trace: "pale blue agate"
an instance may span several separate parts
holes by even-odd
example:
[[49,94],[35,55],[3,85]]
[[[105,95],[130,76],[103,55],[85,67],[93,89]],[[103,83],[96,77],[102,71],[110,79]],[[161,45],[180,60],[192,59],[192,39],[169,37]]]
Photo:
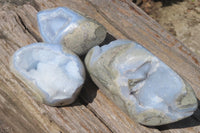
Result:
[[126,113],[132,118],[142,124],[152,126],[161,125],[177,121],[192,115],[197,108],[197,100],[193,91],[190,85],[168,66],[150,52],[140,45],[134,42],[127,40],[116,40],[107,45],[101,47],[97,46],[91,49],[88,53],[85,60],[86,66],[93,80],[104,94],[109,98]]
[[71,32],[77,27],[79,22],[85,19],[84,17],[77,13],[67,8],[63,7],[58,7],[58,8],[41,11],[37,14],[37,18],[38,22],[39,30],[44,41],[48,43],[59,44],[61,43],[61,38],[62,40],[63,36]]
[[61,106],[70,104],[74,102],[80,91],[85,79],[85,72],[84,67],[79,57],[74,54],[70,51],[63,52],[61,45],[42,43],[33,43],[22,48],[15,52],[12,58],[11,65],[11,69],[17,77],[18,77],[31,89],[27,92],[34,92],[30,94],[39,101],[51,106]]

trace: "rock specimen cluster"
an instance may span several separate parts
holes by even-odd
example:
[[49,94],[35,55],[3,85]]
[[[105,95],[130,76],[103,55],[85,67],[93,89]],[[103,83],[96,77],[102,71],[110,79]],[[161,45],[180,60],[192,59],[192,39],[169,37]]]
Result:
[[109,98],[120,108],[132,118],[142,124],[152,126],[161,125],[177,121],[193,114],[197,107],[197,101],[195,97],[194,93],[190,85],[184,80],[175,72],[160,60],[140,45],[131,41],[127,40],[118,40],[110,43],[101,47],[97,46],[91,49],[88,53],[85,59],[85,63],[91,77],[95,83],[102,91],[105,95]]
[[80,91],[85,79],[85,69],[83,65],[78,56],[74,55],[76,53],[80,55],[84,54],[92,47],[101,43],[105,38],[106,34],[106,30],[102,25],[95,21],[89,18],[84,17],[81,15],[67,8],[61,7],[55,9],[45,10],[38,13],[38,23],[40,32],[43,39],[45,43],[37,43],[26,46],[18,50],[13,56],[11,60],[11,69],[15,75],[21,79],[29,88],[28,92],[37,100],[51,106],[62,106],[70,104],[74,102]]
[[102,25],[95,21],[85,17],[69,9],[63,7],[42,11],[38,13],[38,24],[41,35],[45,43],[37,43],[29,45],[18,50],[13,56],[11,60],[11,69],[17,77],[19,77],[29,88],[29,92],[38,100],[50,106],[61,106],[70,104],[75,100],[80,91],[85,79],[85,70],[80,58],[74,54],[82,55],[86,53],[85,63],[88,71],[92,79],[104,94],[109,98],[128,115],[134,120],[142,124],[150,126],[162,125],[180,120],[193,114],[197,107],[197,100],[191,86],[175,72],[169,67],[143,47],[137,43],[127,40],[117,40],[101,47],[97,46],[105,39],[106,31]]

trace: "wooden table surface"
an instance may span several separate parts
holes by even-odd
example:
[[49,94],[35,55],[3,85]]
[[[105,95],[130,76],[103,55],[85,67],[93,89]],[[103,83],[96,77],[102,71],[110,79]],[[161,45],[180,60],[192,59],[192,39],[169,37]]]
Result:
[[160,133],[200,133],[200,108],[190,117],[175,123],[157,127],[145,127],[133,121],[102,94],[88,76],[87,80],[79,97],[75,103],[69,106],[57,108],[48,106],[35,102],[25,91],[27,87],[17,78],[10,72],[9,65],[9,59],[14,52],[21,47],[33,43],[42,41],[37,26],[37,22],[36,15],[38,11],[59,6],[64,6],[80,12],[85,15],[97,20],[106,27],[108,32],[107,37],[104,44],[116,39],[127,39],[134,40],[141,44],[167,64],[191,84],[199,100],[200,98],[200,58],[192,53],[180,42],[165,30],[156,22],[147,15],[129,0],[49,0],[28,0],[28,2],[19,1],[18,3],[11,0],[11,2],[7,4],[0,3],[0,133],[77,133],[83,133],[87,132],[94,133],[107,133],[111,132],[118,133],[146,133],[151,132]]

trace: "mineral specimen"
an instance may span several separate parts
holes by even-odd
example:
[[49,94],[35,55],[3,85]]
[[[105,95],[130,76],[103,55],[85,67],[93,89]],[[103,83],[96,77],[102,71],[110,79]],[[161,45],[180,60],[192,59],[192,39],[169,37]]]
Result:
[[61,44],[64,46],[63,49],[68,49],[72,50],[75,54],[81,55],[85,54],[90,48],[99,44],[104,40],[106,35],[106,31],[104,27],[102,25],[95,21],[89,18],[84,17],[81,15],[67,8],[63,7],[62,7],[57,8],[48,10],[40,11],[37,16],[38,20],[39,29],[42,37],[44,41],[48,43]]
[[60,45],[49,44],[41,43],[36,43],[24,47],[20,49],[12,56],[10,66],[14,74],[26,84],[28,88],[27,91],[29,93],[37,100],[51,106],[60,106],[67,105],[71,103],[75,100],[81,89],[81,87],[84,82],[85,76],[85,72],[84,67],[82,63],[78,57],[69,50],[63,53]]
[[152,126],[161,125],[174,122],[189,116],[193,114],[197,107],[197,100],[193,91],[190,85],[175,72],[169,67],[165,64],[159,59],[139,44],[128,40],[119,40],[111,42],[110,44],[101,47],[97,46],[91,49],[88,53],[85,59],[85,63],[93,81],[94,81],[103,93],[109,98],[120,108],[126,113],[133,119],[140,123],[145,125]]

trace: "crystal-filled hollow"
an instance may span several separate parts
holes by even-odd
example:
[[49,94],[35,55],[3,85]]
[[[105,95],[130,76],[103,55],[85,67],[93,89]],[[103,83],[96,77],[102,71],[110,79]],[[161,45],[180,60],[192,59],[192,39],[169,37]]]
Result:
[[192,115],[197,107],[197,100],[191,86],[174,71],[168,66],[155,56],[143,47],[135,42],[127,40],[116,40],[107,45],[101,47],[97,46],[91,49],[86,56],[85,61],[86,66],[92,79],[104,94],[109,98],[120,108],[128,115],[134,120],[144,125],[152,126],[156,126],[171,123],[182,119]]
[[22,48],[15,52],[11,59],[10,64],[11,69],[16,76],[27,85],[26,91],[34,98],[39,101],[51,106],[62,106],[70,104],[74,102],[80,91],[85,79],[85,72],[84,67],[78,56],[77,56],[72,52],[68,50],[64,54],[61,47],[62,46],[58,45],[41,43],[36,43],[34,44],[28,45]]

